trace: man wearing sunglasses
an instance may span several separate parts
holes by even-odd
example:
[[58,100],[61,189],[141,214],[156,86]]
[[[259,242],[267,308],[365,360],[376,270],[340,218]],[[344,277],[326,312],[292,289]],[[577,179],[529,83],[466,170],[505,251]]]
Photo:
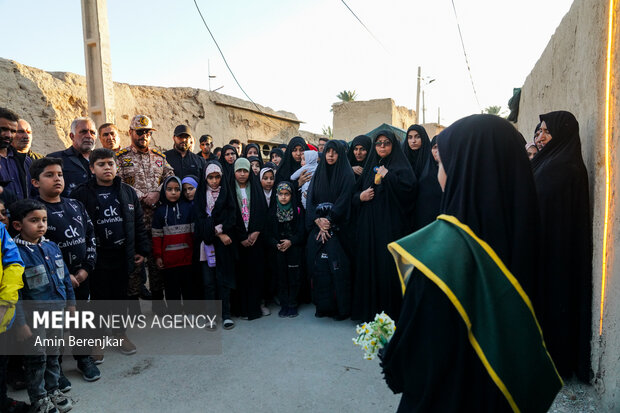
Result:
[[47,155],[47,157],[61,158],[63,162],[62,168],[65,184],[61,197],[69,197],[70,192],[75,188],[83,183],[86,183],[92,176],[88,159],[90,154],[94,148],[97,138],[97,132],[95,124],[93,120],[87,117],[75,118],[71,124],[70,131],[70,138],[72,142],[72,146],[62,151],[54,152]]
[[[151,232],[151,224],[154,211],[158,204],[161,185],[167,177],[174,175],[174,171],[163,153],[157,149],[149,146],[154,129],[151,119],[145,115],[137,115],[131,120],[129,133],[131,140],[131,145],[121,150],[116,153],[118,169],[118,175],[123,182],[133,187],[140,200],[144,215],[144,223],[149,235]],[[158,300],[153,303],[154,309],[162,305],[164,285],[162,277],[151,254],[147,259],[150,286],[153,300]],[[142,282],[140,274],[142,268],[138,268],[130,277],[128,291],[129,297],[137,297],[141,293]]]

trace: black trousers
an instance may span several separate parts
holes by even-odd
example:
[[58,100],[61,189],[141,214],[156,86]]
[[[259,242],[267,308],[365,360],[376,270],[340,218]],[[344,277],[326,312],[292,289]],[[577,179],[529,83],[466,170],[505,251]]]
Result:
[[217,267],[209,267],[206,261],[201,263],[202,269],[204,292],[204,296],[206,300],[222,300],[222,320],[231,319],[230,289],[221,282],[224,278],[222,275],[218,276],[217,270],[219,271]]
[[234,311],[241,317],[246,317],[250,320],[260,318],[262,314],[260,306],[263,290],[263,259],[262,250],[256,245],[248,247],[238,246],[239,256],[238,264],[236,267],[236,288],[233,301]]
[[164,286],[166,301],[170,312],[174,314],[179,314],[183,311],[183,307],[181,304],[181,299],[187,300],[191,300],[195,293],[194,290],[194,283],[192,271],[193,270],[192,265],[187,265],[170,268],[166,268],[161,270],[164,280]]
[[301,282],[301,248],[297,246],[291,246],[287,251],[283,252],[277,251],[276,256],[278,283],[278,294],[282,307],[297,307],[297,297],[299,293]]

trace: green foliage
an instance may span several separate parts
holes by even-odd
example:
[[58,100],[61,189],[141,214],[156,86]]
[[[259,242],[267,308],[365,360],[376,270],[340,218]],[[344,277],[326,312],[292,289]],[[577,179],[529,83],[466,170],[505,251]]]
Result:
[[333,137],[333,133],[332,128],[331,126],[323,126],[322,130],[322,134],[326,136],[330,139],[334,138]]
[[342,101],[345,102],[350,102],[355,100],[357,96],[356,92],[354,90],[352,91],[345,90],[341,92],[336,96],[336,97]]

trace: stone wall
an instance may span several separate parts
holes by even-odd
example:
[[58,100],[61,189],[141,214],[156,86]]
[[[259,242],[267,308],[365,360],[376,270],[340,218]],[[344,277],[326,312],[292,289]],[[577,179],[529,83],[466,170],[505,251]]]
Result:
[[333,135],[335,139],[343,139],[347,141],[351,140],[356,136],[366,133],[385,123],[407,130],[408,126],[415,123],[415,111],[406,108],[401,106],[396,106],[394,101],[390,98],[365,101],[341,102],[332,104],[333,114]]
[[[292,137],[298,135],[300,121],[292,113],[274,110],[259,105],[260,112],[252,103],[226,95],[199,89],[137,86],[120,83],[114,83],[115,99],[114,120],[121,130],[122,146],[130,144],[127,132],[131,118],[137,114],[145,114],[152,118],[156,131],[154,135],[155,143],[165,149],[171,148],[174,127],[179,124],[189,124],[197,137],[207,133],[213,136],[215,146],[221,146],[234,137],[244,142],[251,140],[265,142],[286,142]],[[50,73],[12,61],[0,58],[0,106],[10,108],[32,124],[33,132],[33,150],[43,153],[59,150],[70,145],[69,133],[71,121],[76,117],[88,115],[85,77],[70,73]]]
[[620,76],[619,29],[620,12],[617,2],[614,12],[615,29],[613,35],[615,42],[612,52],[611,101],[610,121],[611,125],[611,197],[607,262],[608,274],[603,321],[603,333],[599,337],[599,328],[603,257],[603,233],[605,202],[605,99],[609,0],[575,0],[570,10],[564,18],[535,66],[523,85],[517,127],[527,139],[531,140],[539,114],[555,110],[567,110],[572,112],[579,121],[583,155],[589,175],[593,216],[594,251],[593,268],[593,305],[592,312],[593,350],[592,365],[595,376],[594,384],[605,409],[610,412],[620,412],[620,253],[620,233],[619,229],[620,205],[616,200],[616,188],[620,187],[618,134],[620,130],[620,97],[618,93]]

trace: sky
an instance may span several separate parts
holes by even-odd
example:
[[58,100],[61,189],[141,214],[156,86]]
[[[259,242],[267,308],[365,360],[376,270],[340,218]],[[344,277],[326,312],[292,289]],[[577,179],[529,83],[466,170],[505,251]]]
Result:
[[[492,105],[501,105],[505,112],[514,87],[522,86],[573,0],[454,0],[478,100],[474,95],[459,36],[451,0],[344,0],[372,33],[367,31],[340,0],[196,0],[210,28],[240,84],[255,102],[273,109],[291,111],[303,122],[300,129],[320,133],[323,127],[332,125],[331,105],[339,100],[335,96],[343,90],[355,90],[358,100],[392,98],[398,104],[415,110],[417,67],[421,66],[426,107],[425,122],[437,122],[439,107],[441,123],[445,125]],[[193,0],[107,0],[113,81],[139,85],[191,87],[209,89],[208,73],[217,77],[210,81],[212,90],[221,86],[220,93],[247,99],[234,81],[198,14]],[[0,12],[3,16],[0,34],[5,40],[0,48],[0,57],[45,70],[85,74],[80,0],[0,0]]]

